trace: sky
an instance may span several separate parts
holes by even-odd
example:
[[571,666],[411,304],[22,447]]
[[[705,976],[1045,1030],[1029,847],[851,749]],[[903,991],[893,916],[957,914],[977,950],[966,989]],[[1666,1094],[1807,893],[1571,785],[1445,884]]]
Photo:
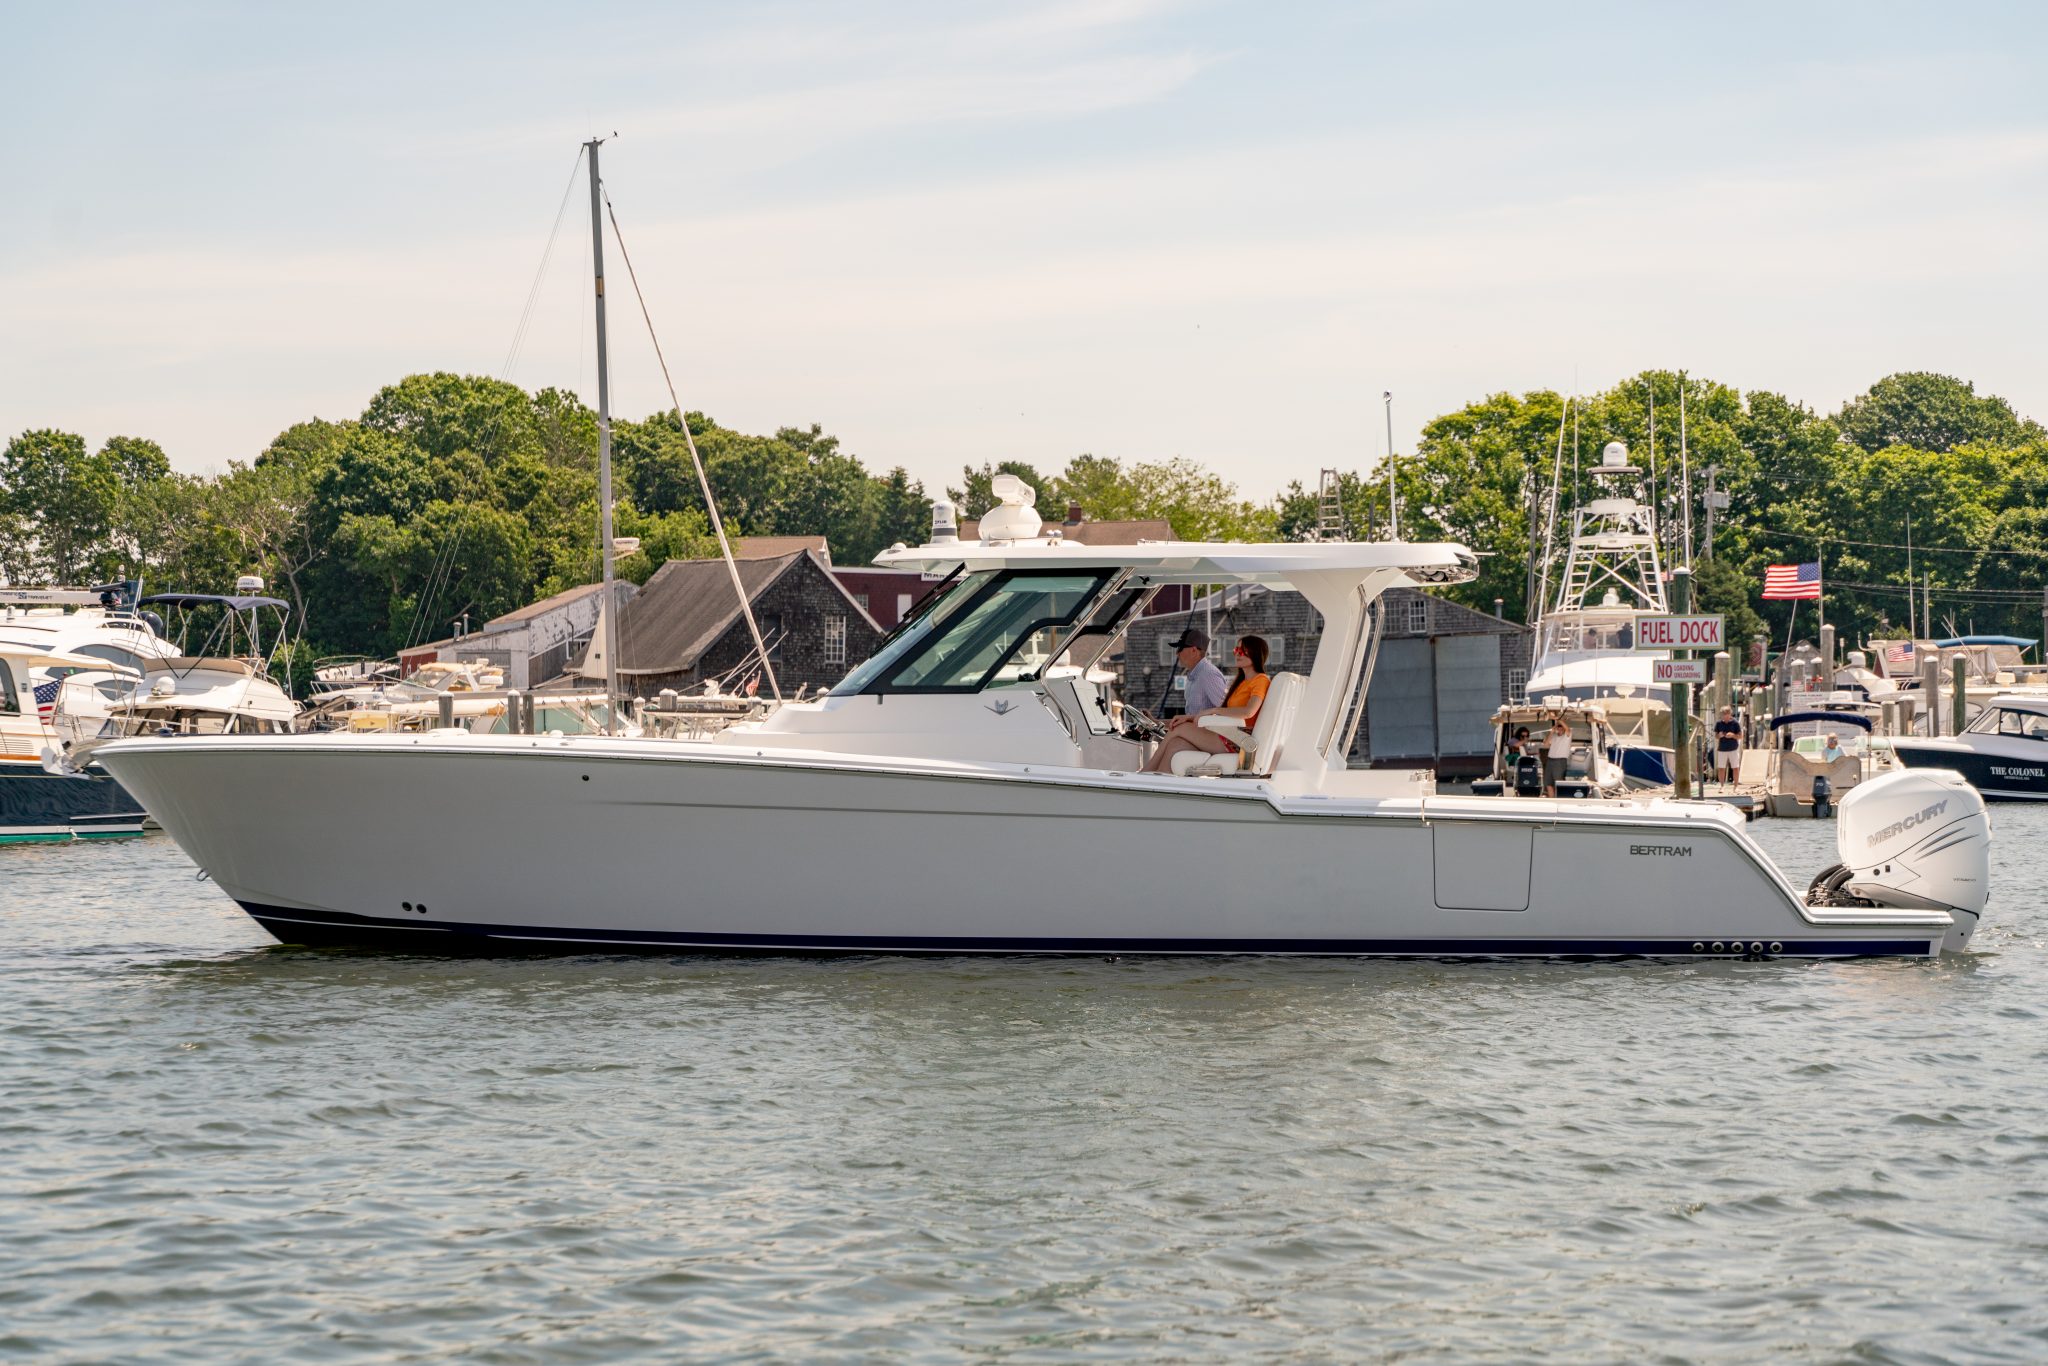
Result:
[[[1384,392],[1400,451],[1430,418],[1498,390],[1599,390],[1651,366],[1787,394],[1824,413],[1901,369],[1949,372],[2048,420],[2048,252],[2048,7],[2035,4],[1303,4],[1162,0],[824,4],[53,5],[0,0],[8,59],[0,112],[0,436],[38,427],[155,438],[181,471],[222,470],[298,420],[357,416],[377,389],[413,372],[451,369],[595,395],[587,187],[573,179],[581,140],[603,134],[602,172],[685,405],[747,432],[819,423],[876,471],[900,464],[936,489],[970,463],[1017,458],[1054,470],[1075,454],[1202,461],[1258,500],[1325,467],[1370,468],[1386,450]],[[668,402],[620,263],[608,260],[614,412],[644,418]]]

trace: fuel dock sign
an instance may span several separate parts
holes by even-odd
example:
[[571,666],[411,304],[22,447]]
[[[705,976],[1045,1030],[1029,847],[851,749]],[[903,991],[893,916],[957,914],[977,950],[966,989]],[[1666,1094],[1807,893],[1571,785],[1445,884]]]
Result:
[[1674,615],[1641,617],[1637,620],[1634,647],[1637,651],[1699,650],[1718,651],[1724,648],[1724,615]]

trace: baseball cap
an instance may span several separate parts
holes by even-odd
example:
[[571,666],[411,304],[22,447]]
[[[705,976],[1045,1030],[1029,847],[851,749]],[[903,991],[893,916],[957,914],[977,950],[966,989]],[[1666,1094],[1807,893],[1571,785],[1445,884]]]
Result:
[[1175,650],[1191,647],[1206,651],[1210,643],[1209,638],[1205,632],[1195,628],[1188,628],[1183,631],[1173,644]]

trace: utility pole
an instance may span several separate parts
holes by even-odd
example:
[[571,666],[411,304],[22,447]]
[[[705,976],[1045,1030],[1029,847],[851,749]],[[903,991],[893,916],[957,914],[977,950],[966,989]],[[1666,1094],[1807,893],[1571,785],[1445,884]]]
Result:
[[1702,558],[1708,560],[1714,559],[1715,518],[1717,511],[1724,510],[1730,505],[1729,495],[1716,491],[1717,466],[1710,465],[1706,470],[1707,488],[1705,503],[1705,542],[1702,548]]
[[1383,391],[1383,402],[1385,411],[1387,442],[1386,458],[1390,501],[1390,540],[1398,541],[1400,537],[1398,518],[1398,496],[1395,480],[1395,459],[1391,418],[1391,391]]
[[[1673,682],[1670,686],[1670,712],[1672,727],[1673,765],[1673,795],[1681,799],[1692,797],[1693,743],[1690,723],[1692,701],[1689,683]],[[1689,614],[1692,609],[1691,572],[1681,565],[1672,572],[1673,606],[1678,614]],[[1673,650],[1673,660],[1691,658],[1689,650]]]

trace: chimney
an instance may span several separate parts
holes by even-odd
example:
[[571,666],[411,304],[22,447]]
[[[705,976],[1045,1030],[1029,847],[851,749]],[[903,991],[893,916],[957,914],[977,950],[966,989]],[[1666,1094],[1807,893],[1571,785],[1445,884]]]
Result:
[[1085,515],[1082,506],[1077,502],[1069,502],[1066,518],[1066,526],[1078,526],[1084,521]]

